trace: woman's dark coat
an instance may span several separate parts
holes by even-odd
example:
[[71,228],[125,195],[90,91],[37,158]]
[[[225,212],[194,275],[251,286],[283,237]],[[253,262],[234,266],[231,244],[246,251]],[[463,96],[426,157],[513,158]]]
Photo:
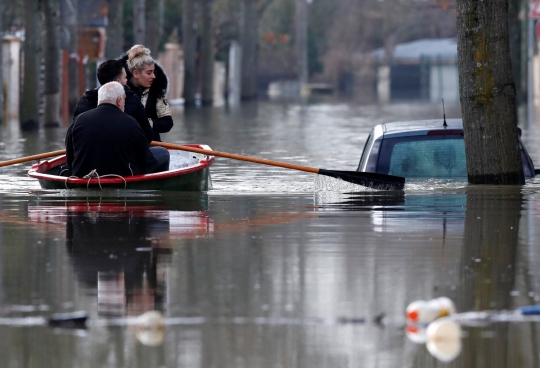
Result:
[[[160,134],[169,132],[173,126],[172,115],[158,117],[156,106],[159,99],[163,100],[164,103],[167,104],[166,95],[168,88],[168,78],[160,65],[156,61],[154,73],[155,78],[149,90],[148,97],[145,107],[146,113],[153,123],[153,140],[157,141],[161,141]],[[141,97],[145,89],[133,86],[130,82],[132,75],[127,66],[128,54],[126,53],[119,59],[124,63],[127,74],[128,86],[140,97]]]

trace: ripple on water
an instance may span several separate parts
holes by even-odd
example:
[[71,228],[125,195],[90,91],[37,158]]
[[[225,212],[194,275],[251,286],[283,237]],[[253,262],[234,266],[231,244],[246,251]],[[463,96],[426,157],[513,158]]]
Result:
[[21,176],[0,175],[0,193],[4,193],[25,192],[35,190],[40,190],[41,188],[38,181],[29,177]]

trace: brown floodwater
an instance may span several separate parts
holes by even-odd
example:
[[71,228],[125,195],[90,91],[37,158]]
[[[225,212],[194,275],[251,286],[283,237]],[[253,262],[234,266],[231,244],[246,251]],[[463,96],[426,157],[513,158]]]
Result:
[[[153,191],[46,191],[25,175],[31,164],[15,165],[0,170],[0,367],[267,367],[370,367],[540,367],[540,323],[532,318],[513,318],[511,322],[499,320],[461,320],[461,346],[448,361],[427,349],[420,334],[406,325],[405,310],[410,302],[445,296],[455,301],[458,312],[511,310],[540,303],[540,178],[529,180],[524,187],[479,187],[460,182],[429,181],[409,184],[403,192],[351,191],[325,179],[295,171],[217,158],[212,170],[213,189],[205,193],[173,193]],[[343,103],[287,104],[261,101],[235,109],[219,108],[175,112],[175,128],[161,138],[170,143],[205,143],[217,150],[329,169],[355,170],[370,128],[388,121],[440,118],[440,106],[412,104],[360,106]],[[63,148],[64,128],[25,133],[5,126],[1,132],[0,161]],[[86,328],[54,328],[46,325],[52,313],[85,311],[89,318]],[[154,309],[164,315],[164,327],[152,338],[142,333],[135,317]],[[540,132],[535,125],[522,127],[524,141],[534,161],[540,162]],[[447,106],[446,117],[459,117],[459,106]]]

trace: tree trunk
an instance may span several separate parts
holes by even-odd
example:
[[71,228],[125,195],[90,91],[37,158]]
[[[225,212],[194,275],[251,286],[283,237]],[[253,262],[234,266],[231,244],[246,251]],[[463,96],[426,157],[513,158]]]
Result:
[[60,126],[60,104],[61,98],[60,91],[61,81],[60,36],[60,0],[44,0],[45,40],[45,81],[44,90],[45,100],[44,123],[44,127],[56,127]]
[[20,118],[21,130],[39,130],[39,124],[40,84],[39,82],[41,73],[42,41],[42,0],[25,0],[24,5],[24,14],[25,40],[23,48],[24,52],[24,74]]
[[204,0],[202,6],[202,18],[201,41],[201,101],[202,105],[213,105],[213,86],[214,64],[214,39],[213,34],[214,34],[212,22],[212,0]]
[[146,24],[145,19],[146,19],[145,12],[146,12],[145,5],[145,0],[133,0],[133,9],[134,13],[133,24],[134,43],[144,45],[145,43],[146,28]]
[[[2,74],[3,66],[3,39],[4,31],[3,20],[3,16],[0,16],[0,124],[4,123],[5,108],[4,110],[4,93],[3,72]],[[0,15],[4,15],[4,4],[0,2]]]
[[77,13],[77,0],[62,0],[61,8],[63,21],[62,22],[69,36],[68,44],[65,46],[69,56],[67,68],[68,68],[68,80],[62,83],[67,83],[68,93],[68,107],[71,115],[79,99],[79,92],[78,69],[79,65],[78,60],[78,41],[77,22],[78,18]]
[[108,10],[107,38],[106,44],[105,55],[107,59],[117,58],[124,53],[124,31],[123,22],[124,0],[107,0]]
[[[520,85],[519,83],[520,89],[517,93],[518,98],[517,99],[518,103],[523,102],[524,106],[527,104],[528,88],[529,79],[528,78],[528,47],[529,49],[528,40],[529,29],[528,22],[528,17],[520,22],[520,32],[521,36],[520,38],[521,42],[520,46]],[[521,11],[525,14],[529,11],[529,3],[523,2],[521,7]],[[531,80],[532,83],[532,77]]]
[[517,0],[509,0],[509,22],[510,52],[512,67],[512,74],[516,89],[516,104],[519,105],[524,102],[526,102],[526,94],[522,94],[521,77],[520,78],[521,71],[521,24],[522,22],[519,18],[519,14],[522,9],[522,2]]
[[163,22],[163,0],[147,0],[146,9],[146,29],[145,46],[151,50],[153,54],[157,57],[159,46],[159,42],[162,34]]
[[521,185],[525,182],[519,149],[517,127],[517,117],[515,101],[515,87],[513,82],[509,46],[508,21],[508,0],[457,0],[458,55],[461,110],[464,124],[464,133],[469,183],[478,184]]
[[295,41],[297,57],[298,79],[301,89],[303,84],[307,83],[308,77],[308,53],[307,49],[308,39],[308,15],[307,11],[308,7],[306,0],[296,0],[296,26]]
[[195,10],[194,9],[194,0],[183,0],[182,23],[182,38],[184,53],[184,86],[183,90],[184,106],[189,107],[195,106],[195,96],[197,89],[196,66],[196,37],[194,29]]
[[256,0],[243,0],[241,20],[241,35],[242,57],[242,72],[241,95],[242,100],[246,100],[255,99],[257,96],[257,75],[258,53],[258,29],[259,23]]

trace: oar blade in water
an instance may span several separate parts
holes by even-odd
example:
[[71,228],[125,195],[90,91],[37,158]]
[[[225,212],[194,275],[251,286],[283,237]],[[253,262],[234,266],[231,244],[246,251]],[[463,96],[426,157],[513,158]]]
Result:
[[345,181],[375,189],[386,190],[403,190],[405,183],[405,178],[397,176],[383,174],[351,171],[340,171],[319,169],[319,174],[336,178],[341,179]]

